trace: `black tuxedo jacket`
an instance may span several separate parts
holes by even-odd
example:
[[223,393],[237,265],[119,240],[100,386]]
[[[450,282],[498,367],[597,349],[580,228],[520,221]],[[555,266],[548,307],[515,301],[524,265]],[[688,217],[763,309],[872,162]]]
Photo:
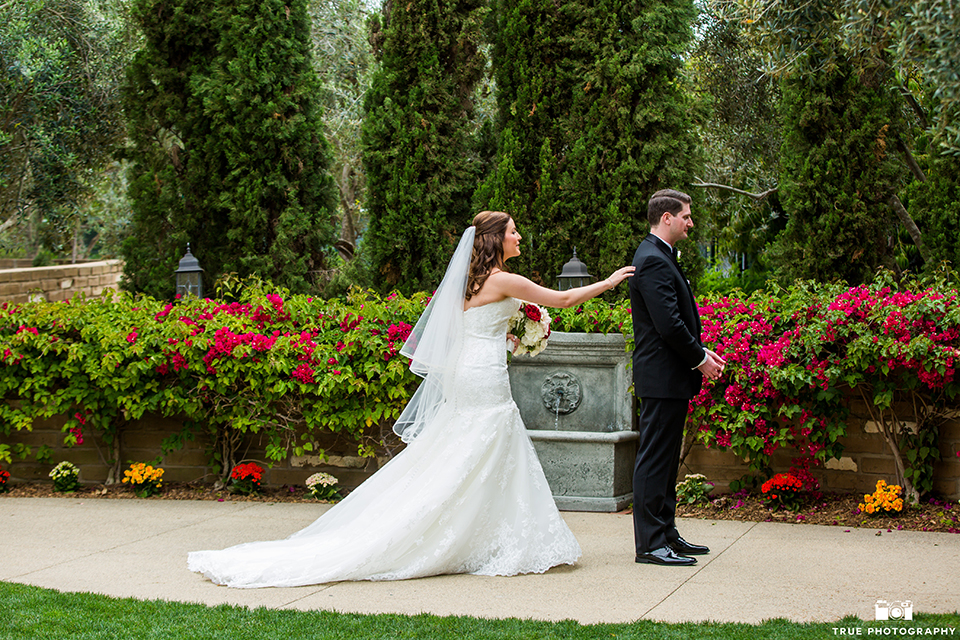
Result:
[[692,290],[671,253],[668,245],[651,234],[642,241],[635,254],[633,264],[637,268],[629,282],[634,332],[633,371],[636,396],[643,398],[690,399],[698,393],[702,384],[702,374],[696,368],[702,361],[705,354],[701,339],[701,323]]

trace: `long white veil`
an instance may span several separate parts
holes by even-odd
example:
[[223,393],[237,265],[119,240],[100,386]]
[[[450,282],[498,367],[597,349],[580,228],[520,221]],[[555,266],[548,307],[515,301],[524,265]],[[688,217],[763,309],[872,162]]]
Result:
[[424,380],[394,425],[394,430],[404,442],[410,443],[435,416],[452,389],[456,365],[462,348],[463,332],[464,301],[475,236],[475,226],[470,226],[463,234],[440,285],[399,352],[411,359],[410,369]]

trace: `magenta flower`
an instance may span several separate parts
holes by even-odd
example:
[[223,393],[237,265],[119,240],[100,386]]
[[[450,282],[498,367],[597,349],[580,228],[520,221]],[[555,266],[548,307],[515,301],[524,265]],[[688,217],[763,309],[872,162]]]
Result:
[[314,383],[314,370],[307,363],[302,363],[295,369],[291,375],[293,378],[303,383],[308,384]]
[[405,322],[401,322],[397,324],[391,324],[387,331],[388,339],[391,341],[406,341],[413,327]]

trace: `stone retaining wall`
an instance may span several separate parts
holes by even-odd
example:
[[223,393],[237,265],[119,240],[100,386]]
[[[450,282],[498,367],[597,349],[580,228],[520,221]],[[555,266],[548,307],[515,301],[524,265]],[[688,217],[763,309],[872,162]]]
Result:
[[71,299],[77,292],[89,296],[98,296],[106,289],[117,290],[123,269],[123,262],[119,260],[106,260],[102,261],[53,266],[26,268],[0,269],[0,301],[25,302],[32,300],[59,301]]
[[[32,459],[5,465],[11,474],[11,482],[49,481],[49,473],[55,464],[67,460],[79,466],[81,483],[100,484],[107,479],[114,450],[93,433],[84,432],[84,444],[68,448],[64,447],[62,428],[67,418],[60,417],[35,422],[31,432],[15,432],[7,437],[0,436],[0,441],[8,444],[21,443],[31,447],[34,454],[43,445],[52,448],[51,463],[39,463]],[[328,451],[328,459],[321,464],[318,455],[292,457],[283,463],[268,467],[263,444],[254,436],[241,445],[237,461],[255,461],[266,469],[262,484],[271,486],[302,485],[311,474],[321,471],[333,474],[344,488],[354,489],[380,467],[377,458],[361,458],[356,455],[356,447],[339,441],[333,436],[319,443]],[[129,467],[131,462],[151,462],[161,455],[161,442],[183,429],[181,421],[157,416],[146,416],[132,424],[121,433],[121,472]],[[211,444],[200,439],[187,442],[182,449],[162,456],[163,479],[168,482],[197,482],[214,483],[218,478],[205,451]]]
[[[855,408],[843,443],[846,449],[840,460],[831,461],[825,469],[814,469],[824,491],[863,493],[872,492],[879,478],[891,482],[895,479],[894,462],[881,436],[865,414],[857,412]],[[13,482],[49,480],[48,474],[53,465],[67,459],[81,468],[81,482],[102,483],[107,477],[111,450],[91,434],[85,434],[85,444],[68,449],[62,446],[64,417],[37,422],[32,432],[16,432],[1,440],[8,444],[23,443],[35,449],[44,444],[52,449],[51,464],[23,460],[7,466]],[[321,444],[327,448],[329,459],[322,464],[317,456],[295,457],[268,469],[262,444],[253,439],[244,444],[237,459],[259,461],[266,470],[264,483],[271,486],[302,485],[308,476],[318,471],[332,473],[346,489],[355,488],[380,467],[386,458],[360,458],[349,444],[332,440]],[[130,461],[150,461],[159,456],[163,439],[179,431],[182,425],[176,420],[157,417],[147,417],[131,425],[122,437],[121,468],[127,468]],[[746,464],[731,453],[695,445],[680,471],[680,477],[687,473],[702,473],[716,485],[716,492],[729,491],[729,481],[740,479],[748,470]],[[935,492],[951,499],[960,499],[960,421],[955,416],[940,428],[940,446],[942,459],[935,467]],[[163,456],[162,463],[167,481],[202,481],[211,483],[217,479],[204,450],[208,443],[192,440],[181,450]],[[783,473],[790,468],[790,451],[780,451],[774,455],[774,471]]]
[[[851,414],[848,422],[847,435],[839,440],[844,446],[844,452],[839,460],[829,460],[825,468],[811,470],[825,492],[873,493],[877,480],[892,482],[896,479],[895,462],[886,443],[861,401],[853,401],[851,405]],[[680,480],[687,473],[701,473],[717,486],[715,491],[728,491],[730,481],[738,479],[747,472],[747,465],[731,452],[709,449],[697,445],[691,449],[679,474]],[[941,426],[939,436],[941,460],[935,464],[934,491],[955,501],[960,498],[960,416],[954,416]],[[789,471],[792,457],[796,457],[796,451],[782,449],[773,455],[773,468],[776,473]]]

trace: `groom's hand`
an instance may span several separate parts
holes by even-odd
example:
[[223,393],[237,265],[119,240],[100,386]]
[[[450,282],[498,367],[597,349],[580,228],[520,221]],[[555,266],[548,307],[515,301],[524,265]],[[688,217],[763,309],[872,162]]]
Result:
[[709,349],[705,349],[706,359],[698,368],[705,377],[710,380],[716,380],[722,375],[726,361],[718,355]]

